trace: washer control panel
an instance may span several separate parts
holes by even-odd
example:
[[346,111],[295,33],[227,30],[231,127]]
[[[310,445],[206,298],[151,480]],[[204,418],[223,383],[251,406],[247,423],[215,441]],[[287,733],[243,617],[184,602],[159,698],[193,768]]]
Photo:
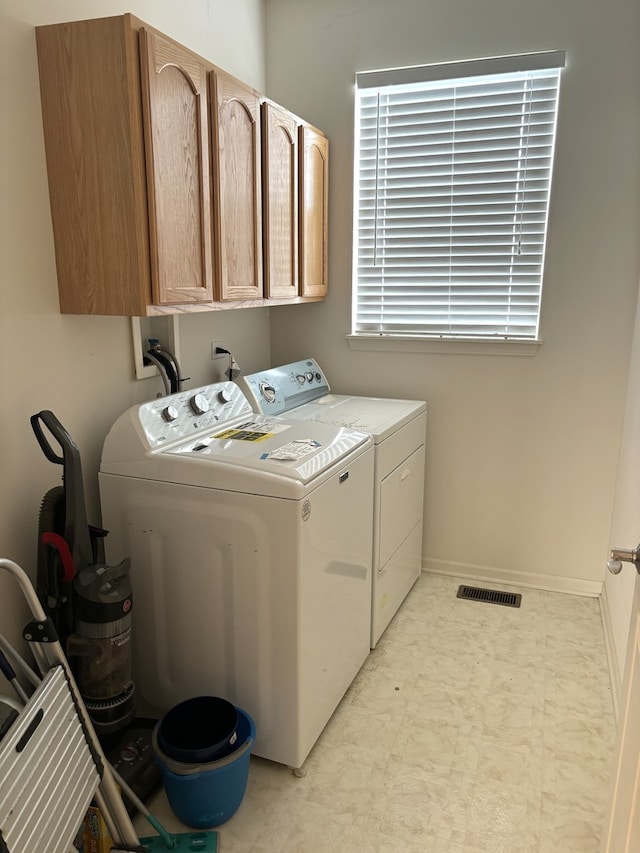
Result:
[[237,381],[256,412],[271,415],[281,414],[329,393],[331,387],[315,359],[308,358],[303,360],[238,378]]
[[223,382],[188,391],[184,391],[143,404],[138,410],[139,422],[151,447],[159,447],[167,443],[190,436],[197,431],[240,416],[253,414],[251,405],[240,388],[233,382]]

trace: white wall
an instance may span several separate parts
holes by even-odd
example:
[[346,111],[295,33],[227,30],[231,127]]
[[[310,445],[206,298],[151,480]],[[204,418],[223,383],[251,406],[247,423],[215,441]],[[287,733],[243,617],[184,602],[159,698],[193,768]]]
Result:
[[[51,408],[77,442],[81,452],[90,522],[99,524],[97,473],[102,442],[112,422],[123,410],[138,401],[151,398],[163,388],[159,378],[135,381],[129,320],[125,318],[62,316],[58,312],[57,288],[43,140],[34,27],[42,24],[131,12],[255,87],[264,89],[264,18],[262,0],[194,0],[178,3],[167,0],[130,0],[126,2],[63,0],[0,0],[0,53],[2,57],[0,159],[0,373],[2,396],[0,419],[2,485],[0,491],[0,556],[17,561],[35,578],[38,514],[42,495],[61,482],[61,468],[46,461],[29,426],[30,414]],[[179,318],[183,373],[193,378],[188,388],[212,381],[209,341],[222,339],[229,344],[242,367],[257,371],[269,359],[269,317],[266,308]],[[22,601],[14,584],[5,573],[0,573],[0,631],[14,641],[24,623]]]
[[[552,588],[598,591],[604,575],[639,269],[640,205],[639,149],[640,55],[636,46],[640,24],[640,4],[626,0],[543,0],[533,3],[523,0],[267,0],[267,85],[269,94],[326,131],[330,140],[330,296],[323,305],[271,310],[272,354],[275,364],[314,354],[325,369],[336,391],[427,399],[429,406],[425,539],[426,563],[432,568],[535,583]],[[542,346],[534,358],[351,351],[344,336],[350,332],[350,292],[354,74],[359,70],[562,48],[567,50],[567,66],[563,74],[543,303]]]

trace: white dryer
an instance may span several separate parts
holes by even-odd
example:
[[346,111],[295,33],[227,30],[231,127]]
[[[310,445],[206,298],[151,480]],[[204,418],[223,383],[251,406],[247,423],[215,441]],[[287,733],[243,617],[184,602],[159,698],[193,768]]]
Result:
[[422,549],[426,427],[427,418],[426,403],[422,401],[331,394],[326,377],[314,358],[306,359],[239,378],[238,382],[257,412],[314,422],[321,422],[369,433],[374,440],[375,448],[371,648],[375,646],[420,574],[422,559]]
[[256,415],[237,384],[224,382],[134,406],[115,422],[104,443],[99,481],[108,560],[130,556],[134,599],[133,642],[134,675],[141,713],[159,716],[185,698],[208,693],[224,697],[248,711],[256,722],[255,754],[296,768],[300,767],[369,652],[373,470],[374,455],[371,438],[364,433],[330,425]]

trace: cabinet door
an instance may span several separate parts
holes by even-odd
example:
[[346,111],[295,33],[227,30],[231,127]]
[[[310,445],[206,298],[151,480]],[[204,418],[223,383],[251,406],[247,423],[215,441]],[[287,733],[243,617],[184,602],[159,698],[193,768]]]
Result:
[[151,300],[149,235],[142,116],[138,35],[127,16],[43,26],[36,28],[44,134],[61,312],[72,314],[121,315],[144,315]]
[[215,228],[217,265],[216,276],[218,289],[217,298],[222,301],[261,299],[263,291],[262,282],[261,152],[260,147],[260,94],[234,78],[216,69],[212,74],[211,86],[212,100]]
[[299,210],[300,224],[299,261],[300,295],[304,297],[325,297],[328,290],[328,140],[322,133],[307,125],[302,125],[299,130],[300,138],[299,146],[300,152],[300,203]]
[[144,116],[150,228],[153,302],[157,305],[204,302],[213,300],[212,275],[211,202],[208,113],[206,92],[208,71],[203,61],[173,41],[150,29],[141,29],[140,34]]
[[262,106],[263,158],[263,213],[265,296],[272,298],[292,298],[298,296],[298,148],[297,121],[289,112],[266,101]]

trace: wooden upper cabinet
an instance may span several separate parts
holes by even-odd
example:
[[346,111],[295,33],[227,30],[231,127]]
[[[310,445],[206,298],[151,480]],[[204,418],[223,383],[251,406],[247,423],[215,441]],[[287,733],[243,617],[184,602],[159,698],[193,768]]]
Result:
[[[303,122],[272,104],[265,112],[265,137],[261,133],[261,94],[129,14],[36,27],[36,35],[45,146],[61,313],[143,316],[323,299],[326,292],[327,143],[322,134],[307,125],[296,131]],[[265,243],[267,293],[263,289],[263,230]],[[265,191],[262,186],[262,146],[265,154]]]
[[302,125],[299,130],[300,168],[299,180],[300,188],[300,203],[299,210],[300,226],[299,261],[300,293],[301,297],[325,297],[328,291],[328,141],[325,135],[309,125]]
[[263,166],[263,217],[265,296],[272,298],[292,298],[298,295],[298,123],[294,116],[283,108],[267,101],[262,104]]
[[212,272],[211,205],[207,87],[208,68],[201,59],[173,41],[150,29],[142,28],[140,32],[140,50],[143,85],[142,89],[147,173],[153,303],[160,305],[213,301]]
[[223,301],[263,299],[262,258],[261,155],[260,124],[260,94],[250,87],[217,69],[211,72],[210,88],[212,104],[215,244],[217,261],[217,299]]

